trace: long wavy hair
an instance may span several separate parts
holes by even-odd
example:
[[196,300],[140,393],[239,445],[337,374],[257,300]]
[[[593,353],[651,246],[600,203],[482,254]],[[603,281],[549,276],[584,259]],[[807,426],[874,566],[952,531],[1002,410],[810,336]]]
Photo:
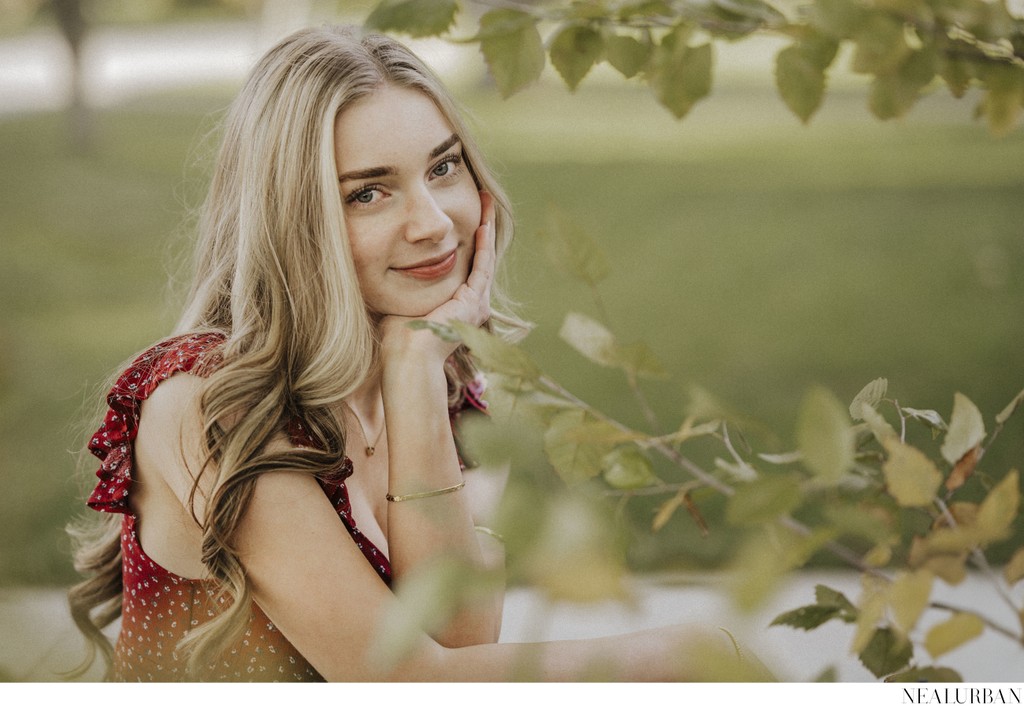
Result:
[[[513,223],[508,199],[482,157],[451,96],[427,66],[399,42],[344,26],[301,30],[271,48],[256,65],[229,111],[209,191],[200,213],[193,282],[177,333],[220,332],[224,337],[219,366],[204,380],[200,403],[207,460],[198,475],[214,475],[202,519],[202,562],[230,601],[225,612],[191,632],[181,646],[189,652],[189,671],[196,677],[242,634],[249,620],[253,597],[232,542],[259,475],[268,470],[298,470],[319,476],[336,469],[344,460],[346,431],[336,405],[362,383],[377,364],[377,333],[361,295],[346,232],[335,161],[334,134],[337,116],[349,106],[386,85],[418,90],[431,99],[462,141],[464,156],[479,187],[494,195],[496,240],[499,259],[513,238]],[[89,666],[99,650],[110,666],[112,646],[101,630],[120,616],[122,585],[118,518],[108,518],[86,533],[77,533],[76,568],[87,578],[69,591],[73,618],[90,641]],[[267,442],[294,419],[300,418],[319,448],[268,453]],[[492,290],[492,319],[484,326],[508,337],[523,330],[524,324],[511,315],[500,282]],[[463,346],[446,364],[451,403],[456,403],[475,371]]]

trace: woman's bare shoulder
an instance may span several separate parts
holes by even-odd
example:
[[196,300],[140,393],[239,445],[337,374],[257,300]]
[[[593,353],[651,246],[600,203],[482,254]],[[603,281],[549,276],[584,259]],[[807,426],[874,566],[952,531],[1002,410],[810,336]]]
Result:
[[201,377],[183,372],[174,375],[163,381],[142,404],[134,450],[136,471],[140,479],[151,483],[161,482],[169,488],[183,505],[190,498],[194,481],[204,461],[202,438],[203,427],[200,412],[200,398],[205,381]]

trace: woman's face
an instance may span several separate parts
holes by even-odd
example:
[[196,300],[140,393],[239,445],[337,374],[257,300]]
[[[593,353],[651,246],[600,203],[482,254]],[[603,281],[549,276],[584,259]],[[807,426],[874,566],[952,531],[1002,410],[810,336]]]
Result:
[[412,89],[385,86],[342,111],[335,124],[335,156],[349,240],[362,294],[370,311],[382,315],[423,316],[448,300],[467,278],[474,250],[474,235],[481,218],[480,196],[469,168],[463,159],[461,141],[429,97]]

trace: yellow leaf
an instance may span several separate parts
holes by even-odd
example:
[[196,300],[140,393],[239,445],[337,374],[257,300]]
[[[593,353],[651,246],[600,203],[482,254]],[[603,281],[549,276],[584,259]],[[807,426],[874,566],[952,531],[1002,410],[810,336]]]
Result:
[[893,618],[898,628],[908,634],[914,627],[928,604],[930,598],[933,581],[933,574],[925,570],[918,570],[913,572],[902,574],[894,583],[889,592],[889,601]]
[[924,644],[926,649],[931,656],[935,658],[947,653],[980,635],[984,629],[983,621],[975,615],[961,612],[953,615],[945,621],[932,627],[927,633]]
[[1024,402],[1024,390],[1022,390],[995,418],[997,424],[1002,425],[1011,417],[1019,405]]
[[1015,584],[1024,577],[1024,546],[1016,551],[1003,570],[1005,581],[1011,586]]
[[685,495],[685,491],[681,491],[674,496],[663,503],[658,509],[652,522],[652,532],[657,532],[666,525],[679,507],[684,501]]
[[873,547],[863,558],[863,561],[867,566],[879,568],[888,564],[892,558],[892,547],[887,543],[882,543]]
[[927,570],[943,580],[950,585],[956,585],[963,581],[966,576],[965,563],[968,555],[966,551],[954,552],[938,552],[930,547],[927,539],[920,537],[915,537],[911,543],[908,560],[910,567]]
[[982,442],[985,436],[985,430],[982,415],[974,403],[961,393],[956,393],[954,399],[954,405],[945,440],[941,448],[941,453],[948,463],[954,466],[967,453]]
[[797,440],[805,465],[821,481],[832,484],[838,483],[854,462],[854,434],[847,411],[829,390],[819,387],[811,390],[802,401],[796,431]]
[[882,414],[869,405],[862,402],[860,405],[860,413],[859,418],[863,419],[868,425],[877,440],[883,443],[898,437],[895,431],[882,415]]
[[883,441],[889,457],[883,465],[883,471],[889,492],[900,505],[907,507],[928,505],[932,502],[942,481],[942,475],[928,457],[918,449],[888,437]]
[[868,645],[878,628],[879,621],[883,618],[887,603],[887,587],[884,581],[872,576],[864,575],[862,579],[862,591],[858,605],[859,610],[856,630],[851,648],[851,652],[859,655]]
[[1019,476],[1017,470],[1011,470],[988,494],[978,509],[977,528],[983,542],[988,542],[1002,539],[1009,535],[1014,520],[1018,512],[1020,499],[1019,482]]
[[745,542],[738,555],[728,582],[731,597],[737,607],[745,611],[750,611],[760,607],[770,598],[787,569],[781,556],[784,552],[773,535],[760,533],[752,536]]

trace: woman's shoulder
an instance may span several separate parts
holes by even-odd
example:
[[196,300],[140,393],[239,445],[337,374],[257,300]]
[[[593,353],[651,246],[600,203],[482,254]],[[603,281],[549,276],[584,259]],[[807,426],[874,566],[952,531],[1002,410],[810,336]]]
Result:
[[[219,366],[225,336],[215,331],[174,336],[160,341],[140,353],[117,377],[107,396],[108,408],[101,424],[89,441],[88,450],[102,462],[97,472],[98,483],[88,503],[91,507],[100,510],[125,513],[132,480],[133,454],[138,434],[142,405],[146,402],[147,417],[163,421],[180,420],[194,407],[201,379]],[[178,376],[168,383],[163,383],[178,373],[190,373],[194,376]],[[153,425],[154,431],[164,426]]]

